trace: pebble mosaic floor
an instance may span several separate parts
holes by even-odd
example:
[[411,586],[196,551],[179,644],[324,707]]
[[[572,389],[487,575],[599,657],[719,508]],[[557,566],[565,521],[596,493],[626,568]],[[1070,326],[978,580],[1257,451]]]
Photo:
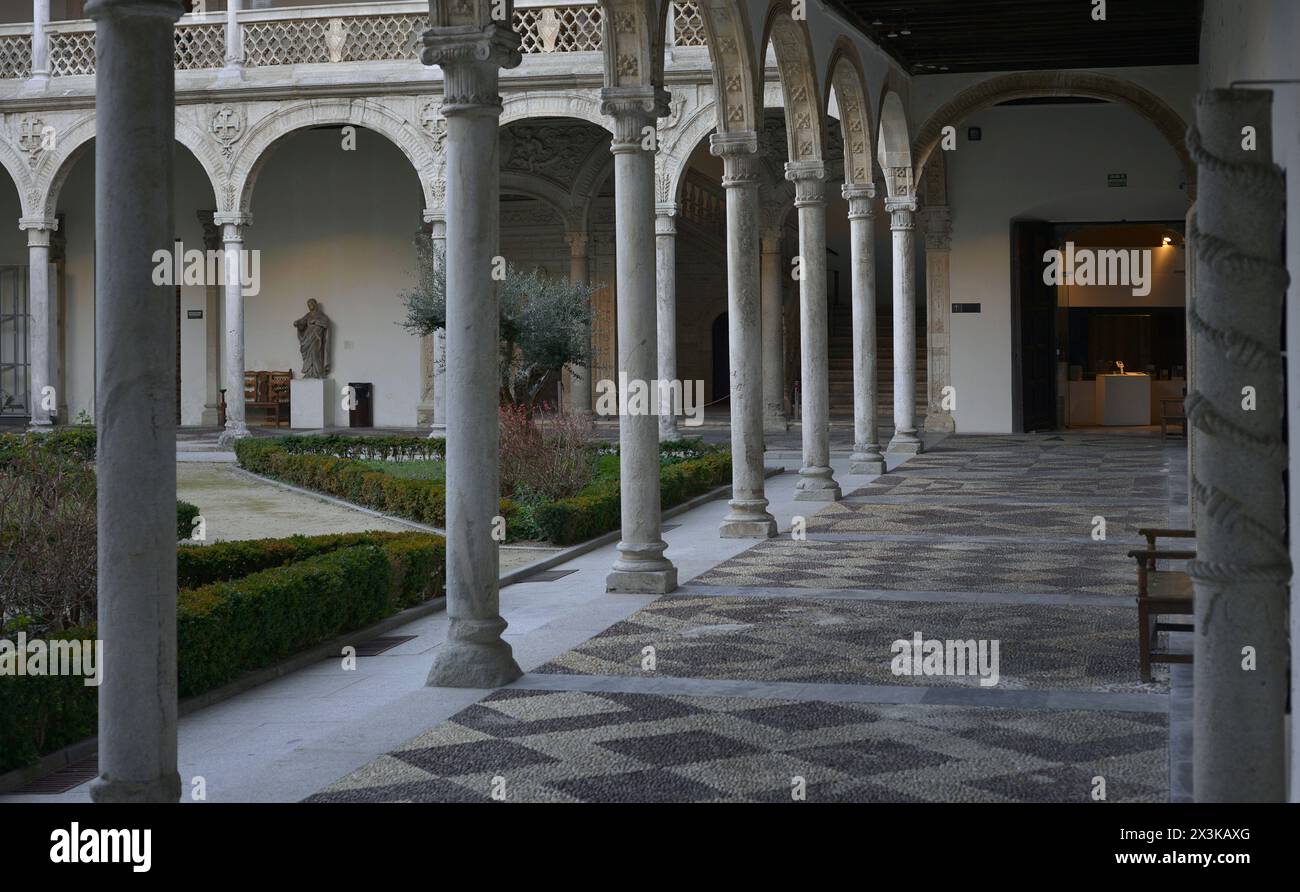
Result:
[[[1138,682],[1133,560],[1126,556],[1139,526],[1168,526],[1171,475],[1179,470],[1155,436],[1067,435],[1045,436],[954,436],[836,504],[809,515],[807,540],[778,539],[760,543],[542,667],[311,797],[312,801],[751,802],[1090,802],[1095,777],[1104,777],[1109,801],[1164,801],[1168,796],[1166,686]],[[974,675],[895,675],[890,666],[895,640],[998,640],[999,684],[983,687]],[[1107,541],[1090,538],[1096,515],[1107,518]]]

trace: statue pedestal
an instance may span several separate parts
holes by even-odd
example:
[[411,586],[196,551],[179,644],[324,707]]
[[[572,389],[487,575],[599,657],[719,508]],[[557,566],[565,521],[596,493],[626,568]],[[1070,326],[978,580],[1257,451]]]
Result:
[[332,421],[331,403],[333,391],[331,379],[299,378],[290,380],[290,429],[318,429],[328,427]]

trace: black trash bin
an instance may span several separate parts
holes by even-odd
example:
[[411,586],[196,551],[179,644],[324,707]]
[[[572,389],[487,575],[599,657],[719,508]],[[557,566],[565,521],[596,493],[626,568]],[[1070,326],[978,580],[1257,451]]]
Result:
[[373,384],[368,382],[349,382],[348,386],[352,389],[353,400],[349,412],[349,428],[366,428],[373,427]]

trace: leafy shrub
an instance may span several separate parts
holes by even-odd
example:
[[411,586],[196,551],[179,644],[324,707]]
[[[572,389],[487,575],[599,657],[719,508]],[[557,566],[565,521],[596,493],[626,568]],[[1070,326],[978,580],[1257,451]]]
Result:
[[200,512],[198,507],[182,500],[177,500],[177,540],[188,540],[193,534],[193,521],[199,516]]
[[576,494],[592,481],[596,455],[588,448],[594,429],[591,420],[581,416],[561,415],[548,418],[544,429],[523,405],[500,407],[500,485],[502,494],[527,500],[554,500]]
[[[62,675],[25,675],[21,676],[0,676],[0,773],[33,764],[40,756],[95,735],[97,722],[97,687],[84,685],[84,676]],[[45,640],[95,640],[94,628],[76,628],[45,636]]]

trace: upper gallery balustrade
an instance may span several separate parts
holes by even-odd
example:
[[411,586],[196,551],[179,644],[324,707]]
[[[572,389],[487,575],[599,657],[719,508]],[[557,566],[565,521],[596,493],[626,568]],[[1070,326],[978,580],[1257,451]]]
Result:
[[[428,27],[428,0],[404,0],[397,2],[243,10],[235,15],[240,40],[230,42],[242,47],[242,66],[248,68],[311,63],[328,64],[377,61],[417,60],[421,33]],[[522,36],[522,52],[529,54],[600,52],[602,12],[596,3],[549,3],[542,0],[518,0],[513,17],[514,29]],[[175,29],[175,66],[177,70],[221,69],[227,65],[227,13],[218,11],[202,15],[186,14]],[[95,34],[92,20],[48,22],[46,29],[49,77],[93,74],[95,69]],[[0,24],[0,80],[32,77],[35,42],[41,38],[30,23]],[[675,0],[668,28],[668,45],[676,47],[705,45],[704,26],[694,0]]]

